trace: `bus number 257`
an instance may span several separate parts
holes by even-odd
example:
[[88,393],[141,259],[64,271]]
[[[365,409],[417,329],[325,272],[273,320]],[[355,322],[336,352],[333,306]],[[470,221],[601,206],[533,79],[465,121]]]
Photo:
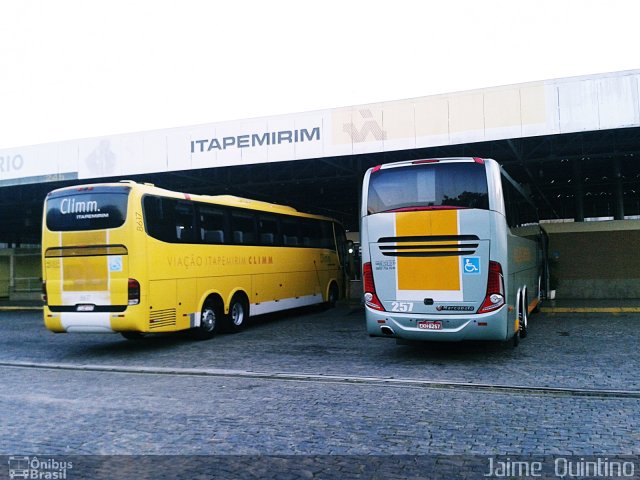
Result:
[[396,301],[392,302],[392,306],[391,310],[394,312],[404,312],[402,313],[412,312],[414,304],[410,302],[394,302]]

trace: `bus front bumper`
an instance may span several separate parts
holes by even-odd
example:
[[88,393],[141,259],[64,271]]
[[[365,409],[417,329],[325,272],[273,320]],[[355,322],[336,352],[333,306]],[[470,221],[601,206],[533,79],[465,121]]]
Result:
[[[403,314],[399,313],[373,310],[365,305],[365,311],[367,330],[370,336],[396,338],[419,341],[452,341],[475,340],[507,340],[508,309],[504,306],[496,311],[484,314],[446,315]],[[420,322],[426,322],[428,326],[433,328],[420,328]]]

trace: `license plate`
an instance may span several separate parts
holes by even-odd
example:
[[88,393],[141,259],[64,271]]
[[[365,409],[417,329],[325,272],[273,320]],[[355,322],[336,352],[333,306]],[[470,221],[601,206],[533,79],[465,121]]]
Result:
[[77,311],[80,312],[87,312],[94,311],[95,305],[89,304],[80,304],[82,305],[77,305]]
[[442,322],[440,321],[419,321],[417,324],[419,329],[432,330],[441,330],[442,328]]

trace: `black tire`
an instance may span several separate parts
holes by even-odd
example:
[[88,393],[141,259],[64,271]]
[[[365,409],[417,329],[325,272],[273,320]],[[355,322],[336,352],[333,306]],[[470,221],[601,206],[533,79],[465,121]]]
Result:
[[222,315],[221,306],[216,302],[208,299],[203,306],[200,318],[200,325],[192,330],[193,337],[198,340],[204,340],[212,338],[218,331]]
[[526,292],[521,296],[520,318],[519,325],[519,335],[521,339],[527,338],[528,332],[528,300]]
[[339,298],[339,291],[338,287],[335,283],[331,283],[329,290],[327,302],[326,304],[328,308],[335,308],[336,305]]
[[233,296],[229,306],[229,314],[224,317],[224,331],[231,333],[235,333],[239,332],[245,328],[249,315],[249,308],[248,303],[244,295],[237,293]]
[[128,340],[133,341],[137,341],[142,339],[146,336],[144,334],[140,332],[130,331],[126,331],[124,332],[120,332],[123,337]]

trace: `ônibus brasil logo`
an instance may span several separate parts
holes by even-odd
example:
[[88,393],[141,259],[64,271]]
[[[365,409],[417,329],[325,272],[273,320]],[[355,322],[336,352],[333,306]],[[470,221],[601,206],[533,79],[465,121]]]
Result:
[[68,479],[67,472],[73,468],[72,462],[68,461],[62,461],[51,458],[43,458],[24,456],[10,456],[8,460],[9,470],[9,479],[56,480],[64,480]]

